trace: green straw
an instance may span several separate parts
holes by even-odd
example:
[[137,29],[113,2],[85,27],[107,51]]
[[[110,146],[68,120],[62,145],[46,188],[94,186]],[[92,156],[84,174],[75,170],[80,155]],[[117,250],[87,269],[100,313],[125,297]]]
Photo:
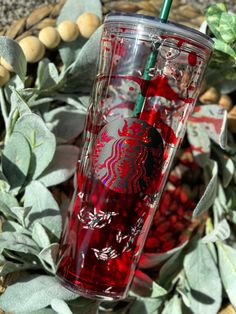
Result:
[[[155,65],[158,54],[158,48],[160,47],[160,43],[158,43],[148,57],[145,68],[144,73],[142,78],[146,80],[151,80],[150,69],[154,67]],[[162,23],[166,23],[167,22],[172,3],[173,0],[164,0],[162,6],[160,14],[160,19]],[[136,101],[134,109],[134,115],[137,116],[142,110],[145,101],[145,97],[140,93]]]

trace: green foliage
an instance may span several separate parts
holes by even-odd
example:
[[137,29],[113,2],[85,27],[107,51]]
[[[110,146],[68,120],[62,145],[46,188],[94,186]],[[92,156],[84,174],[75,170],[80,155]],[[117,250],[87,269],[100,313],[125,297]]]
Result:
[[[227,11],[225,4],[221,3],[217,3],[207,8],[205,14],[208,26],[213,34],[215,38],[214,39],[214,50],[213,57],[211,61],[210,66],[212,70],[208,72],[207,77],[209,81],[214,84],[223,92],[232,92],[235,88],[236,73],[235,69],[236,55],[236,15],[232,13]],[[234,80],[233,84],[229,83]],[[217,78],[216,73],[219,73]]]
[[[1,90],[0,99],[5,128],[1,130],[4,144],[1,153],[0,192],[0,209],[2,225],[0,236],[0,275],[5,276],[20,271],[22,275],[17,282],[9,286],[0,298],[0,308],[13,313],[30,313],[34,314],[69,313],[96,314],[99,306],[99,313],[129,314],[174,313],[215,313],[219,310],[222,299],[222,286],[232,304],[235,306],[236,259],[235,250],[229,245],[236,239],[231,227],[236,223],[236,195],[235,182],[236,150],[232,137],[226,144],[226,114],[215,105],[204,106],[194,113],[194,119],[210,117],[222,125],[220,132],[214,132],[214,124],[190,121],[188,128],[188,138],[191,145],[201,149],[201,157],[193,150],[194,156],[204,169],[205,189],[192,215],[200,220],[200,226],[204,225],[203,215],[209,214],[205,231],[199,227],[192,238],[181,246],[163,254],[143,254],[140,263],[140,270],[137,271],[129,297],[124,302],[102,303],[85,299],[63,288],[55,278],[56,262],[62,223],[62,213],[69,202],[61,184],[67,181],[74,175],[79,153],[76,143],[83,130],[91,85],[95,72],[102,27],[88,40],[80,39],[74,42],[60,45],[60,53],[64,66],[60,72],[55,65],[47,59],[43,59],[38,66],[36,83],[32,88],[25,88],[23,84],[26,72],[26,63],[18,44],[0,36],[0,53],[13,67],[17,75]],[[225,79],[236,79],[235,72],[236,51],[235,16],[229,13],[223,4],[217,4],[208,8],[206,15],[209,26],[215,37],[215,49],[208,77],[220,80],[215,83],[223,90],[232,91],[236,84],[225,83]],[[101,17],[101,5],[99,0],[80,1],[76,0],[68,0],[59,17],[58,22],[67,19],[75,20],[80,14],[86,11],[92,12]],[[58,204],[55,197],[55,187],[61,191]],[[158,276],[151,271],[158,269]],[[17,59],[14,51],[18,52]]]

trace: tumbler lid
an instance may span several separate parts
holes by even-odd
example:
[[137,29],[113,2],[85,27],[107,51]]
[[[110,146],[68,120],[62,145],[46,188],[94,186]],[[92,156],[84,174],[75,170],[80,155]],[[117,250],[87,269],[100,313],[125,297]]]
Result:
[[161,22],[159,18],[139,14],[127,13],[109,13],[105,19],[105,23],[114,22],[119,22],[127,24],[132,24],[139,25],[141,24],[148,27],[154,27],[161,30],[174,33],[189,39],[191,39],[207,47],[212,50],[214,41],[207,35],[199,31],[181,24],[176,23],[169,21],[165,23]]

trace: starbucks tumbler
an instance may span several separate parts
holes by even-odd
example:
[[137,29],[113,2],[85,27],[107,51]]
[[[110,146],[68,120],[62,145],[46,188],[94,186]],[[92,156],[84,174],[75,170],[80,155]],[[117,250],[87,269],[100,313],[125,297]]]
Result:
[[68,288],[87,297],[110,300],[121,299],[126,296],[156,209],[175,153],[184,135],[187,121],[196,101],[203,76],[212,51],[212,41],[202,33],[187,27],[169,22],[163,23],[155,18],[132,14],[111,14],[106,17],[102,36],[97,76],[94,84],[84,137],[84,145],[78,165],[76,188],[67,215],[61,240],[57,275]]

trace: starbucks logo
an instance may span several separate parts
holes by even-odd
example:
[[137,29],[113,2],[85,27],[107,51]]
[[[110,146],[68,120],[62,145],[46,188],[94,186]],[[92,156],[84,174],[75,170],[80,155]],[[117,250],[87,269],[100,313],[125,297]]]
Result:
[[163,162],[164,147],[161,135],[157,130],[144,121],[134,118],[127,118],[125,119],[118,119],[111,122],[104,126],[98,135],[94,146],[93,155],[93,164],[96,175],[106,187],[116,192],[121,193],[133,194],[135,193],[144,192],[149,189],[153,180],[157,180],[160,173]]

